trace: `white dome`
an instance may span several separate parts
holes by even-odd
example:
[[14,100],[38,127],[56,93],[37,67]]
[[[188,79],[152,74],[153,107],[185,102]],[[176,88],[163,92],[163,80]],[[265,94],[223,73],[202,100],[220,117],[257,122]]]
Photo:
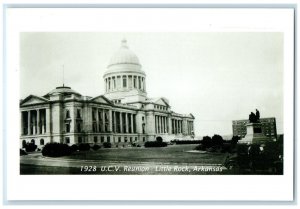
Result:
[[113,55],[109,63],[108,67],[113,66],[111,65],[124,64],[128,64],[141,65],[137,56],[130,50],[129,49],[127,45],[127,41],[125,39],[121,41],[123,42],[122,43],[120,49]]

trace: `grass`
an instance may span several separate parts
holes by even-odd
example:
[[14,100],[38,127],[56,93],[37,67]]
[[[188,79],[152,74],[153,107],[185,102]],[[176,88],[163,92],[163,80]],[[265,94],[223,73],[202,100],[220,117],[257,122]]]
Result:
[[[195,166],[200,167],[204,165],[208,165],[223,164],[227,154],[223,153],[207,153],[203,154],[186,152],[194,149],[196,145],[171,145],[167,147],[157,148],[131,147],[133,148],[116,148],[106,149],[102,148],[96,151],[93,150],[76,152],[69,156],[53,158],[45,158],[40,155],[42,154],[30,154],[21,158],[20,173],[23,174],[101,174],[120,175],[124,174],[129,175],[133,174],[137,175],[144,174],[151,175],[155,174],[170,175],[189,175],[212,174],[224,174],[226,173],[201,171],[192,171]],[[145,172],[137,171],[133,171],[129,172],[125,170],[125,166],[148,167],[149,171]],[[96,166],[98,169],[94,172],[83,172],[80,166]],[[107,168],[107,166],[119,166],[121,170],[111,172],[106,169],[102,170],[102,167]],[[176,166],[189,167],[188,171],[177,172],[173,171]],[[172,168],[170,171],[157,171],[156,167],[161,167],[163,166],[168,166]]]

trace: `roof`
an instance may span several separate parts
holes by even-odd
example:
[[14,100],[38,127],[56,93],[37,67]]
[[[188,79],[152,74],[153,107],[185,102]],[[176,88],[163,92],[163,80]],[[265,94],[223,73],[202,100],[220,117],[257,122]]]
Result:
[[128,64],[141,65],[138,58],[135,53],[131,51],[127,45],[127,41],[125,39],[121,41],[123,42],[122,43],[120,49],[113,55],[109,63],[108,67],[112,65],[121,64]]
[[59,86],[61,87],[57,87],[45,95],[45,97],[52,95],[57,95],[62,94],[66,95],[71,94],[75,94],[79,96],[81,96],[81,94],[75,91],[69,87],[65,86]]

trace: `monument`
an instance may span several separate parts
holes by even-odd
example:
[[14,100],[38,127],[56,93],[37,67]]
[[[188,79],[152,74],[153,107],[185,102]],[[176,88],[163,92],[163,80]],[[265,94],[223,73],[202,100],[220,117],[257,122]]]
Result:
[[243,139],[239,140],[239,143],[245,143],[249,144],[258,143],[262,143],[270,140],[270,138],[264,135],[262,131],[262,124],[260,120],[260,113],[256,108],[256,113],[251,112],[249,116],[249,121],[246,125],[247,133]]

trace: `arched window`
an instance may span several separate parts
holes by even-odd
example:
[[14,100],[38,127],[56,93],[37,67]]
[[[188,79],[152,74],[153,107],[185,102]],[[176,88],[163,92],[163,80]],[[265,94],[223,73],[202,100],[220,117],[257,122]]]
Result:
[[35,144],[35,140],[33,139],[32,138],[31,143]]
[[44,145],[44,139],[40,139],[40,145]]

